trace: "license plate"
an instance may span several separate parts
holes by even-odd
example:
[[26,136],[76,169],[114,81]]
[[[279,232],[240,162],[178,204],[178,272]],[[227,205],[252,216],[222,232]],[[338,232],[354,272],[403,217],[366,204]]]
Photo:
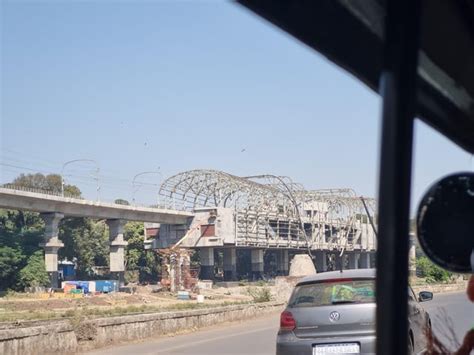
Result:
[[313,355],[328,354],[360,354],[360,345],[357,343],[335,343],[333,344],[319,344],[313,346]]

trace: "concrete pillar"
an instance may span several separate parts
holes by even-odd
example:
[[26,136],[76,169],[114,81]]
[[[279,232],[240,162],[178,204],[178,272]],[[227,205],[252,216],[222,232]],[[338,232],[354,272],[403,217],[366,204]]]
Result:
[[345,257],[347,255],[343,254],[344,255],[340,256],[340,252],[336,252],[335,255],[335,271],[338,271],[342,269],[340,268],[344,269]]
[[224,251],[224,280],[227,281],[233,281],[237,280],[237,262],[236,249],[234,248],[225,248]]
[[252,249],[251,252],[251,263],[252,277],[254,280],[258,280],[262,279],[263,275],[264,267],[264,250],[262,249]]
[[288,275],[289,267],[289,261],[288,250],[277,250],[276,252],[277,270],[277,274],[281,276],[286,276]]
[[327,271],[327,261],[326,252],[324,251],[316,251],[314,254],[315,258],[315,262],[316,270],[318,273]]
[[357,269],[357,256],[355,252],[352,252],[348,254],[348,269]]
[[46,270],[49,276],[50,280],[51,287],[56,288],[61,287],[58,283],[58,249],[64,246],[58,236],[59,230],[58,226],[60,221],[64,216],[63,214],[54,212],[52,213],[45,213],[39,214],[45,223],[44,242],[39,245],[44,248]]
[[359,267],[364,269],[371,268],[371,262],[370,253],[368,252],[364,252],[360,254],[359,265]]
[[214,248],[206,247],[208,248],[201,248],[199,249],[200,257],[200,279],[205,280],[214,280]]
[[416,246],[415,235],[412,233],[410,233],[409,238],[409,275],[412,276],[416,276]]
[[123,286],[125,281],[124,277],[125,271],[125,248],[128,243],[123,239],[123,232],[126,221],[119,219],[111,219],[106,221],[109,228],[110,254],[110,273],[119,281],[119,285]]

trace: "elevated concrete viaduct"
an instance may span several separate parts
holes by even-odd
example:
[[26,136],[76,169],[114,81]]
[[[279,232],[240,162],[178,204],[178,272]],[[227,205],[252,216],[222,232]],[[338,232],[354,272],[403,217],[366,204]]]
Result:
[[[265,175],[240,177],[213,170],[191,170],[170,177],[161,184],[159,193],[162,202],[172,208],[155,208],[131,206],[84,200],[0,187],[0,208],[35,211],[39,212],[46,225],[44,244],[46,266],[54,285],[57,285],[57,252],[63,245],[58,236],[59,221],[64,217],[88,217],[106,220],[109,227],[110,239],[110,271],[122,279],[124,271],[124,252],[127,244],[123,237],[123,228],[126,221],[139,221],[151,223],[155,238],[148,246],[154,249],[175,248],[189,248],[199,251],[201,264],[201,279],[214,279],[216,266],[215,251],[223,256],[222,269],[225,280],[234,280],[238,278],[238,262],[240,253],[247,252],[250,265],[245,273],[256,279],[261,278],[271,264],[273,273],[280,275],[288,274],[292,254],[299,253],[311,253],[317,270],[322,271],[341,267],[350,268],[367,268],[372,266],[377,244],[377,217],[374,212],[376,203],[374,199],[360,197],[351,189],[306,190],[303,186],[284,176]],[[344,254],[343,260],[338,256]],[[176,206],[183,210],[175,210]]]
[[45,194],[6,188],[0,188],[0,208],[8,209],[34,211],[39,213],[45,224],[44,242],[39,245],[44,248],[46,269],[50,277],[52,287],[58,287],[58,250],[65,245],[58,237],[59,231],[59,223],[63,217],[88,217],[98,219],[105,219],[109,227],[110,247],[110,272],[123,282],[123,277],[125,269],[124,256],[127,243],[123,238],[123,227],[127,221],[135,221],[159,223],[167,223],[175,225],[186,225],[191,222],[194,214],[190,212],[155,208],[121,205]]

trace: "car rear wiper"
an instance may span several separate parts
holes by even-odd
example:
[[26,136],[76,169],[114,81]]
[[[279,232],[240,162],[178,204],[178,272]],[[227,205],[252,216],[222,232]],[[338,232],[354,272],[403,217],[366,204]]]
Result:
[[331,304],[345,304],[358,303],[358,301],[348,300],[335,300],[337,301],[332,301]]

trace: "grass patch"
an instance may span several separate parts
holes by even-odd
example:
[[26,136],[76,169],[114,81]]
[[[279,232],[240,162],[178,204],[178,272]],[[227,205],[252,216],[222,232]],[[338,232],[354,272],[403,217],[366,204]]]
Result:
[[100,307],[77,307],[74,309],[70,309],[63,311],[22,311],[0,312],[0,322],[39,320],[68,319],[74,322],[78,320],[106,317],[129,315],[135,314],[154,313],[200,309],[213,308],[222,306],[239,305],[252,303],[247,301],[239,302],[231,302],[228,301],[217,304],[201,303],[192,302],[178,303],[167,306],[141,305],[131,305],[124,307],[119,306],[110,308]]
[[271,301],[272,298],[271,295],[270,289],[267,287],[248,287],[247,289],[247,293],[252,297],[254,302],[258,303]]

